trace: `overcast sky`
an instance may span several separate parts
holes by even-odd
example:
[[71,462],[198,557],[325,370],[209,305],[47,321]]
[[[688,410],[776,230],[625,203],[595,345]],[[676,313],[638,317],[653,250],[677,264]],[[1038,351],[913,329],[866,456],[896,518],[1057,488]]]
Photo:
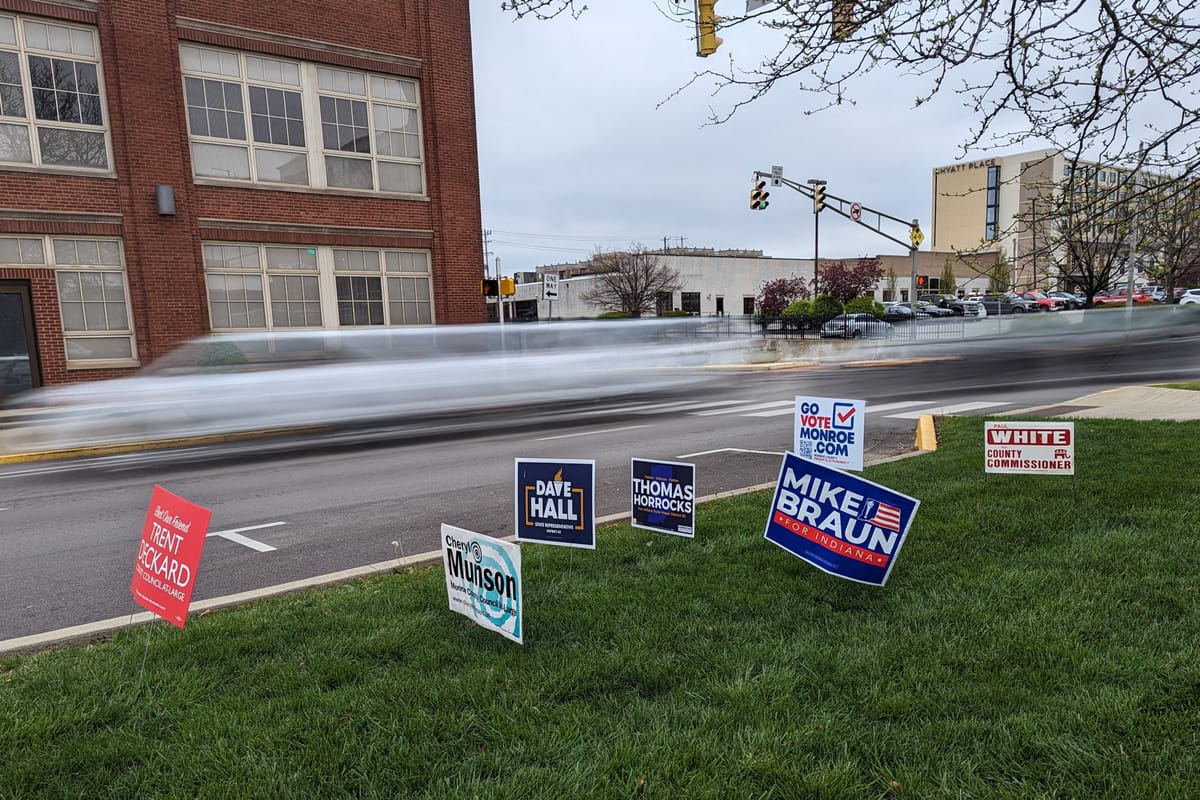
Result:
[[[499,257],[503,274],[585,259],[598,249],[674,245],[759,250],[772,257],[811,258],[813,250],[812,202],[787,187],[771,188],[770,207],[763,213],[748,209],[752,172],[780,165],[789,180],[825,179],[829,192],[906,219],[918,218],[928,237],[933,167],[957,161],[972,118],[953,95],[912,110],[921,83],[880,73],[852,92],[858,104],[809,116],[802,114],[804,99],[785,83],[719,126],[707,125],[710,110],[727,111],[739,96],[712,93],[712,84],[697,85],[667,99],[712,62],[756,65],[771,45],[768,33],[748,24],[723,31],[721,48],[706,60],[696,57],[692,22],[670,16],[670,0],[605,0],[578,19],[520,20],[500,11],[500,0],[471,0],[483,223],[489,234],[490,265]],[[845,258],[906,251],[838,216],[827,213],[821,217],[820,257]],[[886,230],[905,239],[907,231],[892,226]]]

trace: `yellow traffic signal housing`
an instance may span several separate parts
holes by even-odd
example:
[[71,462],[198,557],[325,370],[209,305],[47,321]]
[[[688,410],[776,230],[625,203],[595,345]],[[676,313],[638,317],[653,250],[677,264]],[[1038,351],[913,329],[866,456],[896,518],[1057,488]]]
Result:
[[696,0],[697,56],[706,57],[714,53],[724,41],[716,35],[716,30],[721,18],[715,14],[715,8],[716,0]]
[[814,213],[819,213],[825,208],[825,188],[823,184],[815,184],[813,187],[813,201]]
[[759,179],[754,182],[751,194],[750,201],[750,206],[752,210],[765,210],[769,204],[767,199],[769,196],[769,192],[765,190],[766,184],[764,180]]
[[513,278],[500,278],[500,292],[501,296],[511,296],[515,294],[515,282]]

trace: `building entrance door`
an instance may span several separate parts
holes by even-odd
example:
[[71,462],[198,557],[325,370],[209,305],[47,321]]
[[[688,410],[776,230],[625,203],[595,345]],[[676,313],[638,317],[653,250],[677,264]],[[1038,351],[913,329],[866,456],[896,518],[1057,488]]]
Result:
[[40,366],[38,359],[32,309],[30,285],[28,281],[0,280],[0,397],[27,390],[41,385]]

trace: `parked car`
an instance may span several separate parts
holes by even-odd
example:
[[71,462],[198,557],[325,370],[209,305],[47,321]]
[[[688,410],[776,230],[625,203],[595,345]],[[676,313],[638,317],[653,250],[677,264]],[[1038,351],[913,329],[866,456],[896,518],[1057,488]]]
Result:
[[849,339],[865,337],[887,337],[893,335],[894,331],[893,327],[890,323],[871,314],[863,313],[841,314],[829,320],[820,328],[820,338],[845,338]]
[[[1108,292],[1099,292],[1093,299],[1093,306],[1118,305],[1126,305],[1127,297],[1126,289],[1115,289]],[[1135,290],[1132,301],[1136,304],[1145,304],[1154,302],[1153,298],[1140,290]]]
[[1172,303],[1179,303],[1181,300],[1185,292],[1190,291],[1182,287],[1174,287],[1172,294]]
[[884,309],[883,320],[890,322],[900,322],[911,321],[921,315],[908,304],[894,301],[883,302]]
[[1140,287],[1140,291],[1151,299],[1151,301],[1158,303],[1165,303],[1167,297],[1165,289],[1157,285],[1145,285]]
[[951,295],[926,295],[918,298],[919,302],[926,302],[942,308],[950,309],[956,316],[986,316],[986,310],[983,310],[977,298],[962,298]]
[[1059,299],[1063,301],[1065,310],[1074,310],[1083,308],[1085,304],[1085,299],[1077,295],[1063,291],[1054,291],[1046,293],[1051,297]]
[[1037,313],[1041,311],[1041,307],[1036,300],[1032,300],[1012,293],[1008,293],[1001,295],[984,295],[982,301],[991,313],[1009,314]]
[[919,300],[911,304],[913,309],[918,317],[930,317],[934,318],[945,317],[952,317],[957,315],[953,308],[940,306],[929,302]]
[[1200,288],[1192,288],[1184,291],[1180,297],[1179,302],[1180,305],[1191,304],[1200,304]]
[[1054,311],[1063,310],[1066,306],[1065,302],[1059,298],[1053,297],[1044,292],[1036,291],[1019,292],[1019,296],[1033,300],[1038,303],[1044,311]]

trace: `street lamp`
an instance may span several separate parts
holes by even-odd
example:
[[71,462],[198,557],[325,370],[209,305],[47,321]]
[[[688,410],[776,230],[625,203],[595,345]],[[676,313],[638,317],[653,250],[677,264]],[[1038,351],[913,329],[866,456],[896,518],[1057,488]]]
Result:
[[805,182],[813,187],[814,197],[814,274],[813,287],[815,296],[819,291],[819,213],[821,209],[818,203],[818,195],[822,193],[822,189],[828,182],[821,179],[810,178]]

